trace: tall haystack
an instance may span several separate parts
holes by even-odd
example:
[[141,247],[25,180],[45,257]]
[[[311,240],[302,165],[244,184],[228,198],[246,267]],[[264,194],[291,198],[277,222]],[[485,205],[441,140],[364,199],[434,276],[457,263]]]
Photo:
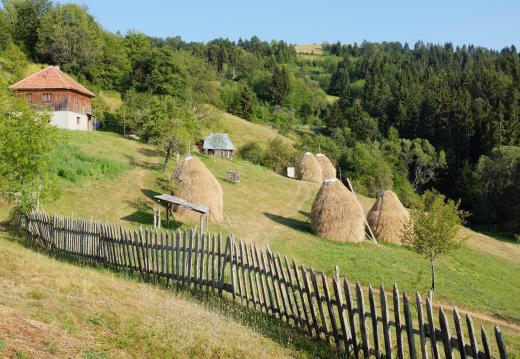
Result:
[[333,241],[358,243],[365,239],[365,226],[363,214],[360,206],[357,202],[355,195],[351,192],[337,179],[334,178],[325,180],[320,189],[313,203],[311,213],[311,224],[315,233],[325,238]]
[[316,154],[316,158],[321,167],[322,171],[323,179],[327,179],[336,178],[336,170],[329,158],[325,155],[321,153]]
[[323,178],[322,171],[321,167],[314,155],[310,152],[306,152],[300,161],[297,167],[297,171],[296,175],[298,179],[311,182],[322,183]]
[[367,219],[369,225],[378,239],[389,242],[401,244],[402,242],[403,231],[410,218],[409,212],[402,204],[394,192],[387,190],[379,196],[368,214]]
[[[223,202],[223,191],[217,180],[213,175],[197,157],[188,156],[183,161],[179,163],[172,177],[176,187],[176,191],[175,195],[189,202],[196,204],[202,204],[208,206],[209,210],[209,220],[218,222],[224,219]],[[199,219],[199,214],[183,208],[177,208],[176,211],[190,217]]]

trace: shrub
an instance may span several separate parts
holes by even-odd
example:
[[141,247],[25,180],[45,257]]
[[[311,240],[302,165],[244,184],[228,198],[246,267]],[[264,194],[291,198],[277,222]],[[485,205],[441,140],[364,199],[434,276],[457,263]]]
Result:
[[262,164],[264,155],[264,152],[261,146],[256,142],[252,141],[247,143],[240,147],[237,153],[238,157],[255,164]]

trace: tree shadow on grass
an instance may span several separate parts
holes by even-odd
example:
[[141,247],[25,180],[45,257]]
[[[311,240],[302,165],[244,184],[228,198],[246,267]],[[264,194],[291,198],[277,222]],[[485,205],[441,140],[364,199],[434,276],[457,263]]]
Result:
[[268,218],[277,223],[284,225],[288,227],[302,232],[306,232],[310,233],[311,231],[310,225],[308,222],[288,217],[285,217],[270,213],[268,213],[264,212],[263,214]]

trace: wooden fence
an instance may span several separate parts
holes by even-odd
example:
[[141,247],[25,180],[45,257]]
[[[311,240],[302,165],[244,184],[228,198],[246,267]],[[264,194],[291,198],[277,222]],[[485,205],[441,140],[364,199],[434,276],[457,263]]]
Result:
[[260,311],[299,328],[313,338],[324,340],[347,356],[386,358],[454,358],[507,358],[506,349],[500,328],[494,327],[495,340],[490,340],[484,326],[480,327],[480,341],[470,315],[466,314],[463,322],[457,309],[453,310],[451,320],[442,307],[434,310],[431,294],[424,301],[417,292],[414,299],[401,294],[395,284],[389,297],[382,285],[378,290],[368,287],[368,303],[366,299],[366,290],[357,282],[353,285],[346,279],[341,279],[337,273],[331,278],[272,252],[268,247],[264,250],[243,242],[236,242],[231,235],[224,239],[219,235],[189,231],[174,231],[129,230],[117,225],[32,212],[22,223],[31,238],[50,250],[64,252],[81,260],[105,264],[114,268],[132,270],[142,274],[162,278],[168,283],[209,291],[217,295],[228,295],[248,308]]

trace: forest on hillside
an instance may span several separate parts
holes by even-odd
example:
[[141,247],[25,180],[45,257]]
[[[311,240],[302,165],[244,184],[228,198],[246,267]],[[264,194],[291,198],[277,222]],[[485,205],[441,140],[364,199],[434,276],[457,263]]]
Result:
[[299,55],[291,44],[281,41],[265,42],[256,37],[237,40],[217,39],[204,43],[187,42],[178,37],[155,38],[132,30],[125,34],[107,32],[84,7],[67,3],[54,3],[49,0],[3,0],[0,10],[0,88],[5,94],[9,84],[25,76],[28,65],[33,62],[57,65],[95,91],[118,92],[124,101],[119,109],[113,110],[101,95],[95,99],[94,114],[110,130],[135,134],[144,141],[155,144],[164,154],[166,162],[173,153],[182,151],[188,142],[199,139],[204,128],[211,127],[215,116],[208,104],[251,121],[269,124],[297,141],[294,150],[277,140],[270,142],[268,151],[257,143],[249,143],[239,150],[239,156],[280,171],[304,150],[325,152],[362,193],[373,196],[383,189],[393,189],[407,206],[415,202],[417,194],[433,187],[459,201],[472,214],[469,220],[474,225],[511,233],[520,233],[520,61],[517,49],[513,46],[498,51],[471,45],[459,47],[418,42],[412,46],[396,42],[348,44],[323,44],[324,55]]

